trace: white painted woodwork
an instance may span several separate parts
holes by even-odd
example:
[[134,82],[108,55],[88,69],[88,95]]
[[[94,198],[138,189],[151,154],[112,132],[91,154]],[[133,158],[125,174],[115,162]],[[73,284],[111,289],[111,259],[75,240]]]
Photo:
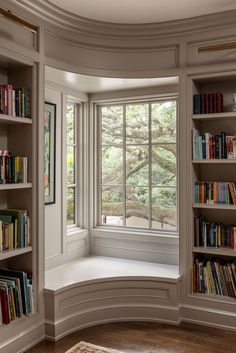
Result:
[[32,252],[32,246],[26,246],[28,247],[17,249],[11,250],[7,250],[0,252],[0,261],[5,259],[20,255],[30,252]]
[[[87,240],[88,234],[87,230],[78,228],[72,229],[69,235],[67,231],[66,220],[66,147],[65,143],[66,133],[66,118],[65,114],[66,110],[66,103],[67,97],[77,97],[79,101],[87,99],[87,95],[64,86],[46,81],[45,100],[57,105],[56,114],[56,202],[53,204],[45,205],[45,260],[47,269],[57,266],[63,263],[88,254],[88,242]],[[46,80],[48,77],[46,74]],[[80,146],[82,150],[81,143]]]
[[45,260],[62,255],[63,249],[62,219],[62,204],[61,200],[62,194],[61,192],[62,188],[61,176],[62,172],[62,161],[61,157],[62,155],[61,130],[62,112],[61,97],[61,93],[57,91],[46,89],[45,94],[45,101],[56,104],[56,147],[55,154],[56,152],[55,163],[55,203],[53,204],[45,205]]
[[[34,61],[36,56],[33,53],[33,48],[29,49],[28,32],[24,34],[25,29],[20,28],[15,24],[3,26],[5,20],[1,19],[1,29],[0,33],[1,37],[0,58],[0,84],[12,83],[16,88],[25,86],[30,89],[32,98],[31,103],[31,116],[33,120],[8,116],[0,114],[0,148],[9,150],[15,155],[28,156],[28,182],[15,184],[0,184],[0,208],[27,209],[29,215],[31,219],[31,224],[32,246],[11,251],[4,251],[0,253],[0,266],[26,271],[33,274],[34,280],[34,288],[35,314],[28,317],[24,316],[8,325],[0,325],[0,351],[4,353],[12,353],[16,352],[16,346],[18,352],[23,352],[27,346],[29,346],[40,340],[44,337],[44,321],[42,295],[42,264],[39,260],[41,253],[41,245],[43,241],[42,235],[39,231],[40,227],[39,221],[43,212],[43,208],[42,199],[39,192],[39,185],[41,172],[38,168],[39,162],[42,158],[41,150],[42,145],[38,143],[40,134],[39,103],[38,89],[40,80],[38,80],[39,72],[39,65]],[[22,57],[22,51],[25,51]]]
[[45,69],[45,74],[47,81],[55,83],[68,88],[87,93],[88,94],[92,94],[102,92],[109,92],[113,91],[135,89],[150,87],[169,86],[178,84],[178,77],[149,78],[139,79],[125,79],[119,78],[101,77],[85,75],[65,71],[46,66]]
[[83,17],[99,21],[104,21],[114,23],[140,24],[149,23],[169,21],[192,17],[235,9],[236,7],[235,3],[229,0],[226,0],[222,3],[217,0],[209,0],[206,2],[203,0],[199,0],[196,4],[196,0],[188,0],[188,3],[184,0],[179,0],[175,3],[171,0],[139,0],[139,3],[135,0],[120,0],[119,3],[107,1],[108,0],[97,0],[95,4],[92,0],[68,0],[66,3],[62,0],[50,0],[49,2],[65,10]]
[[177,266],[163,265],[120,259],[105,257],[91,256],[89,257],[76,260],[53,269],[46,272],[45,296],[46,300],[46,337],[51,340],[55,341],[68,334],[80,328],[106,322],[133,320],[145,320],[178,324],[180,321],[180,309],[178,304],[178,300],[180,291],[180,277]]
[[90,257],[78,259],[57,267],[53,269],[46,271],[45,282],[45,292],[51,292],[58,293],[75,285],[91,281],[101,281],[107,278],[115,280],[116,278],[135,277],[153,277],[157,280],[177,283],[180,279],[178,266],[174,266],[137,261],[98,256],[90,256]]

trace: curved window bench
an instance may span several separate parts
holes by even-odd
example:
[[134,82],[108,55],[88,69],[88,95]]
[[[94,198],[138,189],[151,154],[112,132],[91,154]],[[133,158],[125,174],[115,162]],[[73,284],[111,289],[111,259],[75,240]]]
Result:
[[85,327],[108,322],[133,320],[165,322],[179,325],[180,319],[180,277],[178,267],[169,265],[98,256],[91,256],[86,258],[82,258],[57,267],[46,272],[46,280],[44,292],[45,296],[46,338],[55,341],[72,332]]

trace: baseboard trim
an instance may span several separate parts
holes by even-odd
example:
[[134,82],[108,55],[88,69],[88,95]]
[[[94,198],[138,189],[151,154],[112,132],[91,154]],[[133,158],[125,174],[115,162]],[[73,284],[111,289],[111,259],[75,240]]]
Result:
[[17,335],[6,341],[1,344],[0,348],[0,352],[3,353],[15,353],[16,351],[16,346],[17,348],[17,353],[22,353],[34,346],[40,342],[45,339],[45,325],[44,320],[36,324],[21,332]]
[[38,338],[38,339],[31,343],[27,346],[23,348],[23,349],[18,352],[19,353],[23,353],[30,349],[31,348],[35,346],[41,342],[46,339],[45,334],[43,336]]
[[[62,338],[72,333],[85,328],[102,324],[115,322],[136,321],[164,323],[168,324],[177,325],[181,323],[180,311],[180,307],[136,307],[109,308],[103,309],[101,314],[101,310],[93,310],[93,312],[88,312],[81,315],[81,313],[77,313],[63,319],[55,323],[50,320],[46,320],[45,325],[45,338],[50,341],[56,342]],[[142,311],[147,311],[147,308],[150,312],[150,316],[143,315]],[[91,319],[91,315],[92,316],[96,317],[97,314],[100,317],[96,319]],[[118,308],[119,314],[114,313]],[[127,312],[131,313],[127,316]]]
[[186,322],[200,325],[205,326],[209,326],[217,328],[230,330],[236,332],[236,313],[223,311],[219,310],[202,307],[189,305],[181,305],[181,311],[182,315],[181,316],[182,322]]

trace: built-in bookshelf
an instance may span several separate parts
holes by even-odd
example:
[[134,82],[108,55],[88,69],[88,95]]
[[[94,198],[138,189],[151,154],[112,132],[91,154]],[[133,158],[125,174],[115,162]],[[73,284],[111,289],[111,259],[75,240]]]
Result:
[[35,109],[32,103],[33,90],[36,82],[35,65],[33,61],[16,58],[0,55],[0,308],[1,312],[0,319],[0,332],[9,327],[14,323],[29,320],[36,311],[37,307],[37,289],[35,285],[35,258],[37,251],[35,247],[37,237],[36,226],[37,203],[35,197],[37,193],[36,182],[36,142]]
[[[191,277],[188,282],[188,292],[190,296],[209,300],[213,298],[217,302],[236,300],[236,189],[235,185],[236,181],[236,119],[235,104],[233,96],[236,92],[235,82],[236,74],[210,74],[191,77],[188,82],[191,92],[188,116],[189,116],[188,129],[189,136],[188,140],[191,147],[191,153],[189,152],[190,173],[189,184],[190,198],[189,203],[190,207],[188,249],[190,254],[189,261],[189,266]],[[219,101],[215,102],[217,92]]]

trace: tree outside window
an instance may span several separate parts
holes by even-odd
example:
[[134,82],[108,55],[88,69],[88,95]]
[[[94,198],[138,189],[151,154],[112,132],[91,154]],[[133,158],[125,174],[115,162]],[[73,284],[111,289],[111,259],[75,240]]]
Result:
[[77,217],[76,216],[78,211],[77,208],[77,201],[76,203],[77,195],[78,190],[77,189],[77,176],[78,170],[76,169],[77,163],[76,164],[77,148],[76,124],[77,114],[77,105],[67,105],[67,148],[67,169],[66,173],[67,177],[67,201],[66,205],[67,222],[67,226],[75,225]]
[[176,100],[161,100],[161,101],[137,103],[133,104],[109,105],[100,107],[100,116],[101,122],[99,158],[101,162],[100,175],[100,225],[120,226],[150,229],[176,231],[177,227],[176,206],[176,178],[177,174],[176,167],[176,116],[177,104]]

